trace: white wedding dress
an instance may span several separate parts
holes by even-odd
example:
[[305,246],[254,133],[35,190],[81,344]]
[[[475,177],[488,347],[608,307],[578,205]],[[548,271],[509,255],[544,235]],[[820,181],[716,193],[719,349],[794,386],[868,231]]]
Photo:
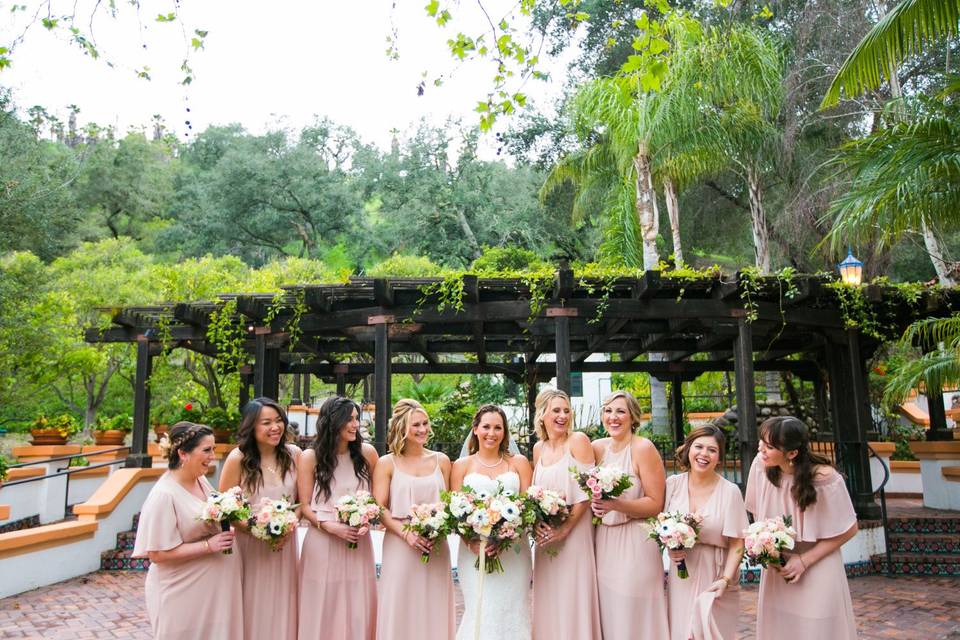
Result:
[[[531,640],[530,587],[532,568],[532,557],[527,535],[523,537],[501,554],[500,558],[504,571],[487,574],[484,579],[479,639],[484,640]],[[458,555],[458,576],[464,599],[464,613],[456,635],[456,640],[474,640],[477,603],[479,595],[479,572],[474,565],[477,557],[465,544],[460,543]],[[499,489],[519,495],[520,482],[518,474],[512,471],[501,474],[495,479],[476,473],[470,473],[464,479],[463,484],[481,492],[496,493]]]

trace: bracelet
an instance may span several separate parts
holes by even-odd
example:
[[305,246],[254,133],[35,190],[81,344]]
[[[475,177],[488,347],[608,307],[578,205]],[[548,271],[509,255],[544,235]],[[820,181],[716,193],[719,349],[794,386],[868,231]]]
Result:
[[212,553],[213,550],[212,549],[209,543],[209,539],[204,539],[204,543],[206,547],[208,553]]
[[731,587],[732,581],[726,575],[722,575],[720,579],[724,581],[727,587]]
[[802,553],[801,553],[797,555],[804,569],[806,570],[807,566],[803,559]]

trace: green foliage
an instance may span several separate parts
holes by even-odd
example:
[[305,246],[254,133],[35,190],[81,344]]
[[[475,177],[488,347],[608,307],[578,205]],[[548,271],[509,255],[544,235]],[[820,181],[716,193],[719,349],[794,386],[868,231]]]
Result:
[[208,426],[215,430],[235,432],[239,425],[241,419],[239,412],[234,409],[226,409],[222,407],[211,407],[204,410],[199,422]]
[[894,452],[891,456],[891,460],[907,460],[905,461],[917,460],[911,449],[909,443],[915,441],[921,441],[925,439],[925,433],[924,428],[918,425],[910,424],[905,424],[895,420],[890,426],[889,440],[895,443],[896,447]]
[[366,270],[366,274],[371,277],[420,278],[441,276],[443,270],[441,266],[436,265],[426,256],[395,255],[378,263]]
[[430,417],[432,429],[434,433],[432,441],[439,444],[450,445],[444,449],[460,448],[452,445],[462,445],[477,405],[472,404],[468,389],[465,384],[459,384],[451,392],[446,394],[441,400],[423,403]]
[[480,275],[493,274],[509,272],[539,271],[550,268],[549,264],[543,260],[533,251],[519,247],[484,247],[483,251],[480,256],[476,258],[470,267],[470,271]]
[[48,417],[42,414],[33,421],[32,429],[41,430],[50,429],[57,430],[62,437],[69,437],[78,433],[82,430],[82,425],[72,414],[63,414],[52,417]]
[[4,482],[8,476],[9,463],[8,462],[5,455],[0,451],[0,483]]
[[94,430],[99,431],[118,430],[130,433],[133,429],[133,418],[128,414],[118,414],[108,418],[98,417]]

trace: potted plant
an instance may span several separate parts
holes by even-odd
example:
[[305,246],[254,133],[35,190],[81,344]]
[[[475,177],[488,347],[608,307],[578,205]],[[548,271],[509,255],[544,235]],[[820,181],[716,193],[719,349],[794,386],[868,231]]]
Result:
[[55,417],[49,418],[42,414],[34,422],[30,430],[32,439],[31,444],[35,446],[42,445],[64,445],[69,437],[80,432],[82,427],[78,420],[70,414],[62,414]]
[[123,444],[126,434],[131,432],[133,427],[133,418],[127,414],[119,414],[106,419],[98,418],[93,432],[95,443],[100,446],[109,445],[119,446]]
[[240,418],[239,412],[231,411],[221,407],[211,407],[203,412],[201,423],[208,425],[214,432],[215,443],[227,443],[231,442],[234,435],[239,424]]
[[0,487],[6,479],[8,475],[8,463],[6,457],[0,452]]

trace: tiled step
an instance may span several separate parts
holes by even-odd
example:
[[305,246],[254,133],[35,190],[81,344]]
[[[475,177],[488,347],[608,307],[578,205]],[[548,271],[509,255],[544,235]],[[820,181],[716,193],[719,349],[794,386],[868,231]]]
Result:
[[892,534],[933,534],[960,535],[960,517],[942,517],[894,517],[888,518],[888,531]]
[[117,533],[117,542],[116,549],[118,550],[133,549],[137,532],[134,530]]
[[[907,575],[954,576],[960,576],[960,556],[940,554],[908,553],[892,553],[892,574]],[[874,555],[873,561],[877,571],[882,573],[886,571],[886,555]]]
[[932,554],[960,555],[960,534],[918,534],[890,533],[890,548],[893,553],[909,553]]
[[101,570],[145,570],[149,568],[150,562],[148,558],[131,558],[132,549],[124,549],[122,550],[110,550],[106,551],[101,554]]

